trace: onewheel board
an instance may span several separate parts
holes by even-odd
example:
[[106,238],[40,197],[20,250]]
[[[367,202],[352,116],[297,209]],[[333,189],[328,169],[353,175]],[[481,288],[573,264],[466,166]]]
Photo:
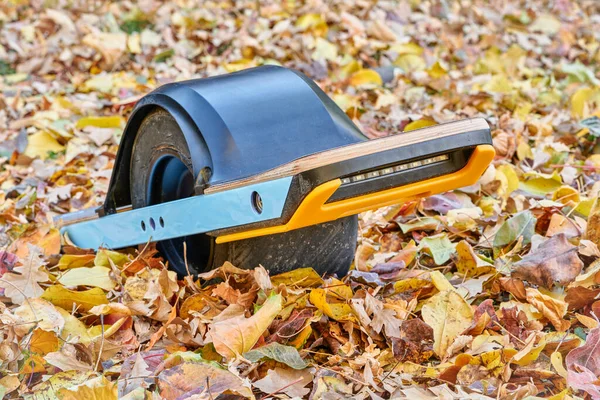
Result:
[[139,102],[130,119],[122,140],[105,203],[102,208],[59,216],[62,230],[75,245],[85,248],[120,248],[155,241],[172,268],[184,275],[187,266],[195,274],[229,261],[242,268],[252,268],[260,264],[275,273],[309,265],[322,273],[345,274],[352,261],[357,231],[357,213],[474,184],[495,157],[488,124],[480,118],[452,122],[370,141],[366,139],[346,115],[309,79],[297,72],[279,67],[261,67],[224,76],[167,85],[149,94]]

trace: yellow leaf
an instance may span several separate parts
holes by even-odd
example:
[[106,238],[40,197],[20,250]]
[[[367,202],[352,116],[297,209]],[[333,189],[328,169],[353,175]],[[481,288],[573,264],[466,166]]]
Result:
[[57,265],[61,270],[69,269],[71,268],[88,267],[93,265],[95,257],[95,255],[91,254],[76,255],[68,254],[62,256],[59,261]]
[[130,261],[129,255],[105,249],[100,249],[97,253],[95,257],[94,264],[96,266],[101,266],[109,268],[111,267],[111,262],[118,267],[123,267],[124,264]]
[[571,112],[574,117],[578,118],[582,118],[588,115],[589,111],[587,103],[590,100],[596,95],[596,91],[590,88],[585,87],[579,89],[572,95],[571,100]]
[[78,120],[75,126],[77,129],[81,129],[90,126],[101,128],[121,128],[125,123],[124,117],[119,116],[91,116],[87,117],[84,117]]
[[485,84],[484,84],[482,89],[487,92],[498,93],[503,94],[512,92],[512,84],[510,80],[504,75],[495,75]]
[[536,339],[535,333],[532,333],[526,341],[525,347],[512,357],[511,362],[520,366],[526,366],[536,361],[544,347],[545,347],[546,343],[544,338],[541,339],[538,344],[534,346]]
[[447,75],[447,71],[446,69],[442,67],[440,63],[436,61],[427,71],[427,72],[432,78],[437,79]]
[[103,376],[100,379],[87,382],[74,387],[63,388],[58,391],[61,400],[118,400],[118,388],[116,382],[111,382]]
[[42,355],[36,354],[32,354],[24,360],[20,373],[25,374],[29,374],[41,372],[45,372],[45,366],[44,368],[45,361]]
[[24,153],[27,156],[33,158],[38,157],[42,159],[48,158],[50,152],[58,153],[64,150],[64,146],[58,143],[48,132],[44,131],[38,131],[38,132],[28,137],[28,143]]
[[412,72],[421,71],[426,68],[426,64],[424,60],[421,56],[413,54],[402,54],[395,60],[394,64],[402,69],[405,73]]
[[575,315],[579,322],[586,327],[592,329],[596,328],[599,325],[597,320],[588,316],[577,313]]
[[328,28],[327,24],[325,20],[321,14],[314,13],[310,13],[302,16],[297,19],[295,26],[301,30],[306,32],[307,31],[311,32],[318,36],[324,36],[327,32]]
[[550,360],[552,365],[558,374],[565,379],[567,379],[568,372],[567,371],[564,366],[563,362],[563,358],[561,353],[556,351],[551,354]]
[[350,76],[361,69],[361,67],[358,61],[354,60],[352,60],[340,68],[340,70],[338,76],[339,78],[344,79]]
[[449,347],[459,335],[467,329],[473,321],[473,311],[471,307],[458,293],[453,290],[446,290],[435,295],[429,299],[423,304],[422,311],[422,316],[424,321],[433,328],[434,334],[434,344],[433,349],[440,359],[444,358]]
[[391,46],[390,47],[390,51],[396,52],[400,55],[405,54],[422,55],[424,49],[417,44],[415,43],[406,43],[404,44],[395,44]]
[[590,214],[594,204],[595,200],[594,198],[590,198],[582,197],[580,202],[575,209],[576,212],[584,216],[585,217],[589,217]]
[[111,269],[104,267],[99,267],[85,268],[81,268],[71,269],[64,273],[57,281],[67,287],[88,286],[98,287],[107,290],[111,290],[115,288],[116,284],[110,277]]
[[457,271],[461,274],[467,277],[474,277],[495,271],[494,266],[478,257],[471,246],[467,241],[464,240],[459,242],[456,248],[458,257],[456,261]]
[[448,280],[441,272],[437,271],[432,271],[430,274],[431,280],[434,286],[441,292],[451,290],[456,290],[453,286]]
[[432,283],[424,279],[414,278],[408,278],[410,279],[405,279],[394,283],[394,289],[396,293],[400,293],[406,291],[420,289],[426,287]]
[[562,186],[562,179],[556,170],[555,173],[551,175],[547,174],[542,174],[534,172],[523,175],[527,179],[519,184],[520,189],[530,193],[542,196],[553,192]]
[[517,149],[517,155],[519,159],[521,161],[527,158],[533,159],[533,153],[530,146],[524,141],[522,141],[518,144]]
[[309,268],[301,268],[273,276],[270,280],[275,287],[281,284],[288,286],[309,287],[316,287],[322,285],[323,281],[320,275],[312,268],[308,267]]
[[361,69],[352,75],[349,82],[351,86],[358,87],[363,86],[367,86],[371,87],[376,86],[381,86],[383,83],[381,76],[375,71],[371,69]]
[[327,290],[323,289],[313,289],[310,293],[309,300],[316,308],[320,310],[326,315],[335,320],[340,321],[344,321],[349,320],[353,318],[352,309],[348,304],[344,303],[327,303]]
[[51,352],[57,351],[59,347],[58,338],[54,332],[45,331],[40,329],[35,329],[32,334],[31,340],[30,341],[29,348],[32,352],[37,353],[41,355],[45,355]]
[[580,193],[574,188],[570,186],[564,185],[557,189],[553,194],[552,200],[557,201],[564,204],[568,204],[569,202],[578,203],[580,202]]
[[403,132],[406,132],[423,128],[430,126],[433,126],[437,124],[436,122],[428,119],[422,119],[414,121],[413,121],[407,124],[404,128]]
[[311,327],[312,326],[308,325],[292,340],[288,342],[288,345],[292,346],[299,350],[302,349],[305,343],[313,332]]
[[338,47],[334,44],[322,38],[318,37],[315,42],[315,49],[312,55],[312,59],[319,61],[326,60],[331,61],[335,61],[338,56]]
[[84,345],[89,345],[92,341],[85,324],[65,310],[59,307],[57,307],[58,312],[60,313],[65,322],[64,327],[62,330],[60,337],[64,340],[70,343],[81,343]]
[[74,304],[78,306],[77,309],[81,312],[87,312],[94,306],[102,304],[107,304],[108,302],[105,292],[99,288],[95,288],[83,291],[76,291],[67,289],[60,285],[52,285],[47,288],[42,295],[41,298],[45,299],[57,306],[67,310],[72,310]]
[[500,193],[506,200],[512,192],[518,189],[519,185],[519,179],[517,174],[513,166],[509,164],[504,164],[496,168],[496,179],[500,180],[501,184],[502,192]]
[[282,308],[282,296],[278,294],[274,294],[269,297],[255,314],[247,319],[242,313],[213,323],[209,327],[209,332],[216,350],[220,354],[228,359],[232,359],[239,355],[249,351],[256,343],[264,332],[270,325]]
[[328,294],[332,294],[341,299],[346,300],[350,300],[353,296],[352,289],[341,281],[335,278],[332,278],[330,283],[326,286],[331,286],[327,290]]

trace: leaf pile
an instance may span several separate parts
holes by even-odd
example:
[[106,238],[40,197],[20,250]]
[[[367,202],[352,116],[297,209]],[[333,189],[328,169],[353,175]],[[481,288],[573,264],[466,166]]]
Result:
[[[82,2],[13,0],[0,4],[0,312],[0,394],[6,398],[47,399],[171,399],[262,398],[453,399],[600,398],[600,78],[599,5],[593,1],[379,1],[207,1]],[[271,277],[261,266],[245,271],[228,264],[193,279],[176,280],[152,244],[135,249],[89,251],[72,246],[50,222],[54,215],[102,204],[126,119],[139,98],[164,83],[225,73],[263,64],[279,64],[298,69],[314,79],[371,139],[463,118],[484,117],[490,123],[497,157],[476,185],[362,214],[354,266],[345,277],[321,277],[309,268]]]

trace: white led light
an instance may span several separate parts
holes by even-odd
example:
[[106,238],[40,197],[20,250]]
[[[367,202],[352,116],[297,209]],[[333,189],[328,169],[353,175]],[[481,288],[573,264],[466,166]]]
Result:
[[373,171],[363,174],[359,174],[354,176],[342,178],[341,181],[342,184],[348,184],[354,182],[359,182],[368,179],[376,178],[382,176],[391,174],[395,172],[399,172],[414,168],[439,162],[444,161],[449,159],[449,155],[440,155],[438,156],[412,162],[384,168],[380,170]]

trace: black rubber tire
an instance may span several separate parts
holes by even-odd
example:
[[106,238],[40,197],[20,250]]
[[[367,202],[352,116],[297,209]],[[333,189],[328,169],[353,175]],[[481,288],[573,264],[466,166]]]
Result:
[[[160,242],[157,247],[168,261],[171,268],[183,276],[187,274],[183,254],[183,241],[187,244],[187,264],[192,274],[203,272],[219,266],[227,260],[239,268],[249,269],[262,265],[273,274],[284,272],[303,267],[311,267],[321,274],[345,275],[353,260],[356,243],[358,227],[357,215],[280,234],[260,237],[216,245],[214,237],[202,234]],[[186,197],[193,195],[194,177],[192,171],[190,152],[183,133],[173,117],[165,111],[158,110],[151,113],[142,121],[134,143],[130,174],[132,207],[137,208]]]

